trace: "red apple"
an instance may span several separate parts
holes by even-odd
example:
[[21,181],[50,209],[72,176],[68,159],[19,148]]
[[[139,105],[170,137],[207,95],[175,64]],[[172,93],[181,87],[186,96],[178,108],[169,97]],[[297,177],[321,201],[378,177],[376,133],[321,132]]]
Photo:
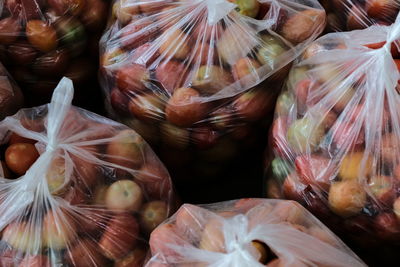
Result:
[[138,211],[142,205],[143,199],[143,195],[142,190],[138,184],[131,180],[120,180],[113,183],[107,190],[105,197],[105,203],[108,209],[112,211],[121,212],[127,212]]
[[191,126],[193,124],[202,120],[205,116],[207,112],[207,105],[200,100],[200,95],[198,91],[192,88],[180,88],[175,90],[172,96],[168,102],[167,106],[165,111],[167,120],[172,123],[178,126],[185,127]]
[[115,77],[116,79],[118,88],[122,91],[129,92],[138,92],[142,91],[146,89],[146,83],[149,81],[150,77],[149,71],[147,69],[144,65],[136,64],[131,64],[120,68]]
[[99,242],[99,245],[102,251],[103,255],[110,259],[115,260],[122,258],[135,248],[136,243],[139,236],[139,226],[135,217],[129,214],[120,214],[112,218],[109,223],[104,233]]
[[314,185],[325,191],[328,190],[331,182],[335,177],[335,167],[333,163],[330,159],[321,156],[315,155],[304,155],[296,158],[295,162],[296,170],[298,177],[300,182],[307,185],[309,184]]
[[24,175],[25,173],[37,159],[40,156],[34,145],[29,143],[17,143],[11,145],[6,149],[5,156],[5,161],[9,169],[15,173],[19,175]]
[[158,81],[166,91],[172,94],[176,89],[182,86],[185,80],[185,74],[187,70],[185,65],[177,61],[169,60],[170,61],[165,61],[159,64],[156,69],[156,78]]
[[97,242],[88,238],[84,238],[86,239],[81,239],[76,242],[75,245],[69,248],[66,253],[66,260],[71,266],[84,267],[89,267],[106,266],[108,262],[106,258],[102,254],[98,245]]

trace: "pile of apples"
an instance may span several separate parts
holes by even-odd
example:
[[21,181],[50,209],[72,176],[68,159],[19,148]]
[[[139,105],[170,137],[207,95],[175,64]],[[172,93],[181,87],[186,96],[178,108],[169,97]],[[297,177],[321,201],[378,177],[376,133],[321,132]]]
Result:
[[[107,121],[93,121],[93,113],[84,118],[77,110],[71,110],[68,115],[60,131],[60,139],[73,138],[76,143],[89,143],[78,148],[82,149],[76,154],[60,150],[56,151],[47,171],[43,169],[43,175],[48,189],[48,193],[36,193],[47,196],[45,201],[39,196],[20,214],[13,219],[8,216],[2,217],[5,225],[0,235],[0,266],[34,267],[53,266],[59,264],[67,266],[141,266],[147,251],[147,240],[151,231],[168,217],[175,207],[172,185],[167,171],[144,140],[132,130],[113,124],[107,125]],[[42,155],[43,144],[10,131],[6,136],[1,147],[1,158],[0,174],[4,182],[17,182],[17,177],[22,182],[27,183],[26,177],[31,176],[30,169]],[[21,119],[21,123],[26,129],[42,134],[45,130],[43,117],[32,120],[29,116]],[[1,203],[0,208],[2,215],[12,204],[9,198],[16,199],[7,192],[11,188],[3,185],[0,194]]]
[[23,102],[23,96],[21,91],[9,74],[0,62],[0,120],[9,115],[13,114],[22,106]]
[[0,57],[5,65],[24,91],[30,94],[29,100],[31,105],[47,103],[53,90],[62,76],[70,77],[76,85],[82,85],[91,78],[96,77],[97,66],[92,64],[93,58],[84,55],[97,51],[99,36],[103,29],[107,15],[107,2],[102,0],[5,0],[0,15]]
[[[335,33],[322,38],[311,45],[305,52],[299,63],[292,69],[288,82],[288,89],[278,99],[270,140],[273,147],[273,154],[269,172],[274,178],[268,182],[268,195],[272,197],[292,199],[301,203],[338,232],[346,233],[355,240],[365,244],[400,240],[400,164],[397,157],[400,151],[399,137],[396,133],[398,123],[394,114],[397,113],[388,104],[390,96],[383,93],[385,89],[379,88],[373,77],[375,73],[377,79],[386,79],[377,73],[376,69],[388,67],[371,60],[377,49],[382,49],[386,42],[364,44],[361,35],[368,36],[368,31],[364,32],[350,32],[351,38]],[[399,71],[400,54],[396,44],[392,43],[389,54],[380,53],[381,57],[388,56],[389,60],[393,60],[393,69],[386,69],[386,73]],[[358,51],[365,55],[349,60],[340,59],[339,54],[350,58],[350,51]],[[371,88],[379,89],[373,102],[368,101],[373,93]],[[398,88],[387,88],[397,97]],[[319,59],[327,59],[334,54],[336,57],[321,63]],[[376,122],[375,127],[368,124],[372,121]],[[361,44],[357,45],[357,37],[361,40]],[[356,71],[364,67],[366,71]],[[374,33],[369,33],[370,40]],[[393,98],[396,104],[399,99]]]
[[[255,262],[269,267],[288,266],[321,266],[336,266],[344,262],[353,266],[364,266],[361,262],[339,239],[298,203],[291,201],[256,199],[243,199],[201,206],[185,204],[178,210],[176,214],[154,230],[151,235],[150,242],[151,252],[153,256],[145,266],[152,267],[187,266],[191,265],[200,266],[211,266],[219,262],[222,266],[230,266],[227,261],[236,266],[251,266],[250,264]],[[316,258],[311,255],[316,253],[315,246],[324,247],[324,253]],[[231,261],[227,260],[222,264],[222,258],[232,257]],[[329,258],[339,251],[343,252],[334,258]],[[305,245],[304,241],[308,244],[304,249],[299,248]],[[272,228],[264,231],[263,226]],[[241,254],[236,250],[242,250]],[[212,256],[213,262],[209,261]]]
[[[237,139],[245,139],[256,123],[263,119],[273,107],[275,98],[281,83],[285,76],[294,46],[307,41],[322,30],[325,17],[324,11],[315,7],[304,6],[299,10],[287,9],[277,1],[265,4],[255,0],[229,0],[238,6],[214,25],[209,24],[207,17],[207,1],[147,1],[119,0],[113,6],[114,16],[107,31],[103,36],[101,44],[101,64],[104,77],[103,86],[108,94],[111,110],[123,121],[135,129],[148,140],[184,150],[189,147],[200,149],[208,149],[217,145],[228,134]],[[272,22],[270,28],[279,35],[272,34],[263,26],[267,21]]]
[[364,29],[373,24],[388,25],[394,22],[400,8],[400,3],[396,0],[320,0],[321,3],[327,11],[327,17],[328,21],[327,26],[329,31],[338,31],[347,30]]

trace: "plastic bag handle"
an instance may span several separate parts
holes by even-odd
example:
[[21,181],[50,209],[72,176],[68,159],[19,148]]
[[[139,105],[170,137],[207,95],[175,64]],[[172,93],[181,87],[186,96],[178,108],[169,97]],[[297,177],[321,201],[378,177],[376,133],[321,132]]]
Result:
[[51,101],[48,108],[47,132],[48,138],[48,143],[46,149],[55,150],[57,143],[57,139],[58,133],[71,105],[74,93],[73,84],[69,78],[63,77],[55,89],[53,93]]
[[396,40],[400,38],[400,12],[397,17],[395,22],[392,24],[390,29],[388,33],[387,42],[386,46],[390,47],[391,43],[392,43]]

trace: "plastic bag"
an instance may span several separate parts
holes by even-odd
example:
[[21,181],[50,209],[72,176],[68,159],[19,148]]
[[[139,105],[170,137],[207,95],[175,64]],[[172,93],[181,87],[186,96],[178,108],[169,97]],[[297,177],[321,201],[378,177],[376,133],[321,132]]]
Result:
[[397,0],[319,0],[327,12],[327,29],[330,31],[339,31],[348,30],[363,29],[375,24],[384,25],[389,25],[394,22],[400,8],[400,2]]
[[[191,151],[177,158],[194,158],[192,162],[202,162],[206,159],[216,163],[214,167],[239,155],[250,140],[257,140],[256,132],[266,128],[264,122],[272,110],[283,80],[287,73],[287,65],[324,29],[325,13],[317,1],[279,1],[262,0],[258,1],[196,0],[170,1],[150,0],[146,1],[120,0],[113,4],[113,14],[107,30],[101,40],[102,85],[107,96],[108,110],[120,120],[137,130],[145,139],[164,148],[166,162],[175,157],[171,151]],[[205,169],[211,170],[212,166]]]
[[74,80],[76,90],[75,99],[85,107],[90,105],[89,101],[93,101],[93,94],[97,93],[99,89],[92,88],[97,76],[98,65],[96,61],[98,57],[98,41],[106,23],[108,3],[106,0],[2,0],[0,4],[0,57],[23,91],[29,106],[41,105],[49,102],[53,90],[64,75]]
[[23,96],[19,88],[14,81],[2,64],[0,62],[0,120],[9,115],[13,114],[22,106],[23,102]]
[[101,267],[122,264],[140,264],[146,254],[146,240],[150,232],[172,212],[175,206],[174,194],[168,173],[151,149],[139,135],[125,126],[82,109],[71,106],[73,91],[71,79],[63,78],[55,90],[50,104],[34,108],[21,110],[15,115],[0,122],[0,139],[2,143],[2,178],[0,178],[0,229],[2,233],[0,245],[0,266],[97,266]]
[[260,199],[243,199],[213,204],[196,206],[188,204],[184,204],[175,215],[159,226],[151,233],[150,244],[152,257],[145,267],[162,266],[204,266],[232,267],[279,266],[283,267],[292,266],[341,266],[366,266],[357,256],[326,227],[299,204],[291,201]]
[[395,40],[400,39],[400,16],[392,26],[373,26],[364,30],[329,34],[319,39],[306,50],[302,58],[295,63],[287,82],[287,89],[278,99],[271,137],[272,155],[269,175],[273,176],[269,183],[268,195],[297,200],[313,212],[335,231],[345,234],[362,246],[399,244],[400,236],[399,156],[400,151],[399,82],[400,57],[392,47],[397,47]]

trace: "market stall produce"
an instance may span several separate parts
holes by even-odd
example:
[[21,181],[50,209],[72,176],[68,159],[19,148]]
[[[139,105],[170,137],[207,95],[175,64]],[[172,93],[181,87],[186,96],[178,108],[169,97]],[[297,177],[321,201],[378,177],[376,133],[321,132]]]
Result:
[[98,66],[97,62],[98,54],[98,42],[107,20],[108,1],[102,0],[4,0],[0,5],[0,57],[23,91],[26,96],[26,104],[30,106],[45,104],[50,100],[51,94],[61,77],[66,76],[74,81],[76,89],[75,98],[80,105],[89,106],[98,92],[96,85]]
[[147,249],[147,240],[150,232],[170,214],[174,212],[176,201],[168,173],[151,149],[141,137],[128,127],[82,109],[71,106],[73,91],[71,79],[63,78],[55,90],[50,104],[28,109],[22,109],[15,115],[0,122],[1,158],[0,173],[0,232],[0,266],[91,266],[95,267],[118,266],[139,266],[144,259]]
[[[359,246],[366,247],[383,244],[388,245],[398,245],[400,241],[400,163],[399,159],[400,151],[399,81],[400,53],[394,41],[400,39],[400,16],[392,26],[373,26],[365,30],[329,34],[319,39],[311,45],[294,65],[288,79],[286,89],[278,99],[270,141],[273,151],[268,160],[267,178],[272,176],[268,183],[268,194],[272,197],[282,197],[298,201],[322,219],[337,232],[344,234],[357,242]],[[382,257],[374,256],[381,261]]]
[[400,8],[400,2],[397,0],[320,0],[321,3],[327,11],[327,29],[330,31],[338,31],[349,30],[362,29],[375,24],[385,25],[389,25],[394,22]]
[[107,108],[116,118],[135,129],[151,143],[159,148],[161,157],[174,172],[173,177],[195,180],[204,180],[208,177],[217,177],[221,169],[236,157],[250,158],[258,138],[257,134],[265,132],[268,124],[268,115],[274,106],[276,96],[287,73],[288,65],[324,28],[325,13],[317,1],[228,1],[224,0],[210,1],[187,0],[181,1],[148,1],[119,0],[114,2],[113,13],[108,29],[101,38],[101,82],[107,97]]
[[325,226],[300,205],[295,202],[291,201],[260,199],[242,199],[214,204],[197,206],[186,204],[179,209],[176,214],[155,229],[151,234],[150,243],[152,258],[146,263],[145,267],[154,267],[159,266],[166,267],[177,266],[254,267],[258,266],[283,267],[291,267],[324,266],[328,267],[361,266],[366,266],[352,251]]
[[15,113],[22,106],[23,102],[23,96],[19,88],[13,79],[9,74],[2,64],[0,62],[0,120],[7,116]]

